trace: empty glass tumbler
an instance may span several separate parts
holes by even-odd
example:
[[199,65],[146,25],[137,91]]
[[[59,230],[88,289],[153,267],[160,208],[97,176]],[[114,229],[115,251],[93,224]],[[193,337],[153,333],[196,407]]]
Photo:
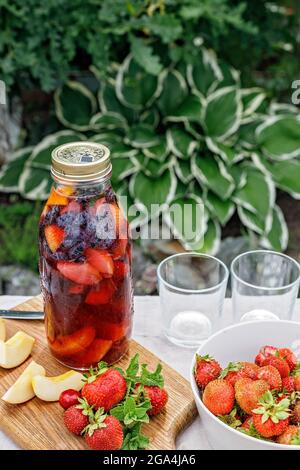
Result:
[[[286,255],[274,251],[258,250],[244,253],[236,257],[233,261],[231,267],[231,276],[233,308],[234,317],[235,321],[241,321],[282,319],[287,320],[292,319],[295,302],[298,292],[299,286],[300,268],[298,262]],[[300,314],[297,319],[300,320]]]
[[162,261],[158,268],[158,276],[163,332],[170,341],[178,345],[188,347],[196,347],[218,329],[218,321],[222,313],[223,306],[228,278],[228,271],[224,263],[212,256],[196,253],[184,253],[171,256]]

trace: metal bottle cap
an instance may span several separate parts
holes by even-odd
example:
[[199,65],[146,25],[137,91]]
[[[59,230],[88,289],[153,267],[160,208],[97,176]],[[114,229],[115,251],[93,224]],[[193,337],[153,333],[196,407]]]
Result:
[[98,180],[103,180],[109,177],[111,173],[110,151],[107,147],[101,144],[85,141],[67,143],[59,146],[52,151],[52,163],[51,172],[54,178],[59,180],[79,182],[86,182]]

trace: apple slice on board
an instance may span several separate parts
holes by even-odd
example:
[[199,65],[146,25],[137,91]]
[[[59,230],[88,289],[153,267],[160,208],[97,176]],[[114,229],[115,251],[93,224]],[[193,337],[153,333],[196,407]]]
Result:
[[12,404],[20,404],[26,402],[34,397],[35,395],[32,385],[32,380],[35,375],[45,376],[46,373],[44,368],[40,365],[33,361],[28,365],[28,366],[18,378],[14,384],[9,388],[2,398],[6,402]]
[[32,385],[34,392],[39,399],[46,401],[58,401],[60,394],[64,391],[68,389],[72,389],[80,391],[84,384],[84,376],[78,372],[71,370],[59,376],[51,377],[46,377],[42,375],[37,375],[33,377],[32,381]]
[[31,353],[35,339],[27,334],[21,331],[19,331],[12,337],[6,342],[0,340],[0,366],[7,369],[11,368],[16,367],[24,362],[28,357]]

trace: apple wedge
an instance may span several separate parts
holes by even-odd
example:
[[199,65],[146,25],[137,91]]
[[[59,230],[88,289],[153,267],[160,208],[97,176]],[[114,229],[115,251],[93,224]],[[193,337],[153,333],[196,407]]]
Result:
[[2,318],[0,318],[0,339],[1,341],[5,341],[6,335],[6,329],[5,320]]
[[11,386],[3,396],[2,399],[4,401],[11,404],[20,404],[26,402],[34,397],[35,395],[32,385],[32,378],[36,375],[45,376],[46,373],[44,368],[40,365],[33,361],[29,365],[18,378],[15,383]]
[[58,401],[60,395],[64,390],[71,389],[75,390],[80,391],[84,384],[83,380],[84,376],[78,372],[72,370],[61,375],[53,377],[46,377],[41,375],[37,375],[33,377],[32,381],[32,385],[34,392],[39,399],[46,401]]
[[23,332],[19,331],[12,337],[6,342],[0,340],[0,367],[8,369],[19,366],[21,364],[26,360],[31,353],[35,339],[27,334]]

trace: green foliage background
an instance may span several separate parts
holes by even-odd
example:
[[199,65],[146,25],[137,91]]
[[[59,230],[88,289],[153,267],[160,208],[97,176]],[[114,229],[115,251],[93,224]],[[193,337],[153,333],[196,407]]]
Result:
[[[298,72],[300,11],[298,0],[281,0],[270,2],[258,0],[86,0],[50,0],[46,2],[39,0],[0,0],[0,78],[6,82],[10,96],[21,97],[23,108],[24,138],[11,163],[2,168],[0,174],[0,192],[17,193],[27,200],[45,199],[49,191],[49,156],[52,148],[66,141],[89,139],[107,144],[112,149],[114,170],[113,184],[121,195],[126,194],[141,211],[140,218],[131,221],[135,227],[143,220],[143,209],[154,202],[182,203],[188,199],[191,205],[200,200],[205,204],[204,245],[200,250],[216,253],[223,229],[236,211],[245,233],[254,234],[266,247],[283,250],[287,247],[287,229],[283,215],[276,203],[276,188],[300,199],[299,114],[297,108],[278,102],[280,97],[285,101],[290,100],[290,87]],[[36,215],[26,214],[22,220],[27,224],[23,244],[16,252],[9,238],[13,225],[0,224],[1,249],[0,260],[10,259],[31,266],[32,254],[29,239],[36,243],[32,228]],[[177,232],[176,223],[167,212],[159,215]],[[194,243],[181,237],[187,249],[197,249]],[[22,210],[20,205],[7,205],[6,212]],[[158,197],[153,201],[153,186]]]

